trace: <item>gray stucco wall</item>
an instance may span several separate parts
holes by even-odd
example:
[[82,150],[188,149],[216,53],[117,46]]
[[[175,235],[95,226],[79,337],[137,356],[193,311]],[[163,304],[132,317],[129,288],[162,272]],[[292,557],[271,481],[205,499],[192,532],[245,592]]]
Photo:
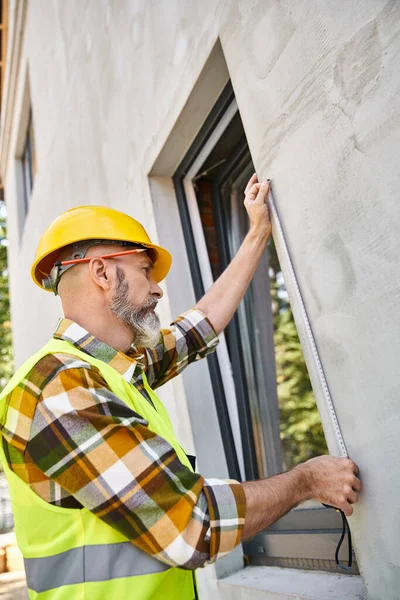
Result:
[[[277,200],[322,360],[350,456],[359,464],[364,487],[362,499],[351,520],[360,565],[371,598],[398,598],[400,585],[399,520],[398,500],[400,477],[397,455],[399,451],[399,371],[396,366],[399,349],[400,314],[396,308],[399,296],[399,171],[394,162],[399,155],[400,130],[399,107],[400,76],[398,65],[400,22],[400,4],[392,2],[347,3],[338,9],[337,3],[313,3],[299,3],[290,11],[277,8],[261,17],[252,37],[238,32],[223,45],[237,94],[239,107],[252,105],[252,110],[241,109],[247,134],[259,172],[272,177]],[[244,70],[242,57],[251,53],[254,58]],[[260,31],[267,32],[263,41]]]
[[[1,159],[9,217],[11,292],[16,359],[18,364],[47,339],[60,312],[58,301],[34,287],[29,278],[29,269],[40,234],[52,219],[71,206],[88,203],[109,205],[139,216],[155,240],[159,235],[148,178],[218,38],[221,44],[258,174],[273,179],[275,196],[348,450],[360,467],[364,490],[351,522],[359,563],[371,600],[399,598],[400,577],[399,514],[400,472],[397,459],[400,449],[399,370],[397,366],[400,351],[399,204],[400,80],[400,3],[372,0],[351,2],[250,0],[237,1],[193,0],[189,3],[174,1],[30,0],[28,4],[13,111],[3,116]],[[29,78],[34,117],[38,171],[31,206],[21,237],[15,161],[20,118],[23,111],[26,72]],[[172,397],[171,408],[187,410],[180,382],[164,393]],[[191,140],[178,130],[177,142],[183,153]],[[163,317],[171,314],[167,295]],[[7,116],[10,127],[3,128]]]

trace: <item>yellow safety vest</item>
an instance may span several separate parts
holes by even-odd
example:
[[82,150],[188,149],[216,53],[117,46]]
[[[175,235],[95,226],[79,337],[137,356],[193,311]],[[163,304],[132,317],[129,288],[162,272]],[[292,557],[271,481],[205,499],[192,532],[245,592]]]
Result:
[[[196,596],[193,572],[169,566],[146,554],[120,533],[105,523],[86,509],[70,509],[53,506],[42,499],[8,467],[3,446],[4,439],[1,435],[0,456],[9,484],[17,541],[24,558],[30,600],[151,600],[155,599],[172,600],[193,600]],[[0,421],[4,424],[7,410],[7,396],[30,371],[40,359],[49,354],[60,353],[73,355],[98,368],[114,394],[149,422],[149,428],[169,442],[174,448],[181,462],[191,468],[190,462],[176,438],[166,408],[148,385],[146,378],[143,373],[144,385],[154,404],[156,411],[146,399],[111,366],[79,350],[67,341],[52,339],[17,371],[0,396]]]

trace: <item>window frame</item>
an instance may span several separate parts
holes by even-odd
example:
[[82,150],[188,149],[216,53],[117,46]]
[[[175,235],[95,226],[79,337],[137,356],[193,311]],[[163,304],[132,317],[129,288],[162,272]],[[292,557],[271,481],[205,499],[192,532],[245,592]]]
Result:
[[[299,561],[298,568],[315,568],[344,573],[338,569],[333,559],[335,550],[341,531],[341,519],[338,513],[322,506],[299,506],[270,527],[244,544],[244,553],[248,563],[259,564],[277,564],[281,561],[283,567],[285,560]],[[190,208],[188,204],[188,194],[192,194],[190,187],[191,178],[207,157],[207,143],[218,142],[228,124],[224,120],[227,114],[234,116],[238,110],[232,86],[229,81],[173,176],[173,180],[196,300],[200,300],[210,283],[209,276],[205,278],[204,253],[205,242],[200,242],[203,247],[199,256],[199,241],[202,233],[198,231],[199,218],[193,216],[193,198]],[[251,417],[248,404],[244,402],[237,403],[241,441],[241,448],[234,444],[238,433],[232,430],[229,407],[221,371],[221,353],[223,365],[225,349],[207,358],[224,448],[230,477],[240,480],[258,479]],[[276,448],[271,447],[271,442],[264,436],[266,449],[272,456],[268,466],[268,475],[277,471],[273,466],[277,459]],[[221,228],[221,218],[216,224],[218,242],[226,259],[224,234]],[[234,336],[239,332],[236,315],[229,326]],[[291,550],[294,545],[300,547],[295,558]],[[345,544],[341,551],[345,560],[347,549]],[[246,390],[241,390],[240,399],[246,398]],[[355,566],[350,574],[358,574],[357,564]],[[218,202],[213,201],[214,207],[218,216]],[[245,151],[241,148],[238,155]],[[228,265],[223,263],[222,268]]]
[[27,129],[25,139],[24,146],[20,160],[21,162],[21,168],[23,188],[23,203],[25,215],[27,215],[29,208],[29,203],[32,193],[34,181],[34,175],[35,171],[34,164],[34,142],[32,116],[32,111],[30,109]]
[[[184,237],[196,300],[200,299],[205,294],[202,271],[201,270],[189,211],[186,198],[186,192],[184,186],[184,179],[211,135],[216,126],[226,112],[233,99],[233,91],[229,83],[223,91],[217,103],[205,122],[203,135],[198,135],[194,141],[190,149],[174,174],[172,179],[174,184],[179,212],[183,228]],[[241,471],[237,454],[234,450],[235,446],[232,429],[222,377],[220,366],[216,354],[212,354],[207,357],[208,366],[214,392],[215,401],[222,437],[229,475],[233,479],[241,480]]]
[[30,208],[32,197],[34,193],[35,183],[37,172],[37,159],[35,139],[34,115],[32,107],[29,78],[28,65],[25,64],[22,75],[24,82],[17,104],[17,117],[18,125],[15,148],[14,160],[16,195],[20,243],[22,243],[24,232],[25,224]]

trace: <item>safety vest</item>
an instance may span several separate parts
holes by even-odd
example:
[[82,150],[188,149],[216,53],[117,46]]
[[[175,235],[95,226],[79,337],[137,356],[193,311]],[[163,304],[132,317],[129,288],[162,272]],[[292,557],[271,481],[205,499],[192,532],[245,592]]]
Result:
[[[142,551],[124,536],[94,515],[87,509],[70,509],[53,506],[42,499],[9,468],[3,449],[4,437],[0,436],[0,456],[9,484],[17,541],[24,558],[30,600],[151,600],[155,599],[172,600],[194,600],[196,595],[193,571],[168,566]],[[67,341],[52,339],[17,371],[0,396],[0,422],[4,423],[7,409],[6,397],[45,355],[59,353],[73,355],[98,368],[113,393],[149,422],[149,428],[168,441],[175,450],[181,462],[191,469],[190,462],[176,438],[166,408],[149,386],[143,373],[143,382],[146,390],[153,402],[155,408],[111,366],[79,350]]]

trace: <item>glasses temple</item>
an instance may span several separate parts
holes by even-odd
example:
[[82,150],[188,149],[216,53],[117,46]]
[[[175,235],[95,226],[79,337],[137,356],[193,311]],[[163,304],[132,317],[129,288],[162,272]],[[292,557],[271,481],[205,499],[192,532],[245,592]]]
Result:
[[58,267],[62,266],[66,266],[81,263],[88,262],[93,258],[112,258],[124,255],[134,254],[146,251],[148,249],[133,249],[135,250],[121,251],[123,252],[112,253],[104,255],[88,257],[78,259],[74,259],[65,261],[59,261],[54,264]]

